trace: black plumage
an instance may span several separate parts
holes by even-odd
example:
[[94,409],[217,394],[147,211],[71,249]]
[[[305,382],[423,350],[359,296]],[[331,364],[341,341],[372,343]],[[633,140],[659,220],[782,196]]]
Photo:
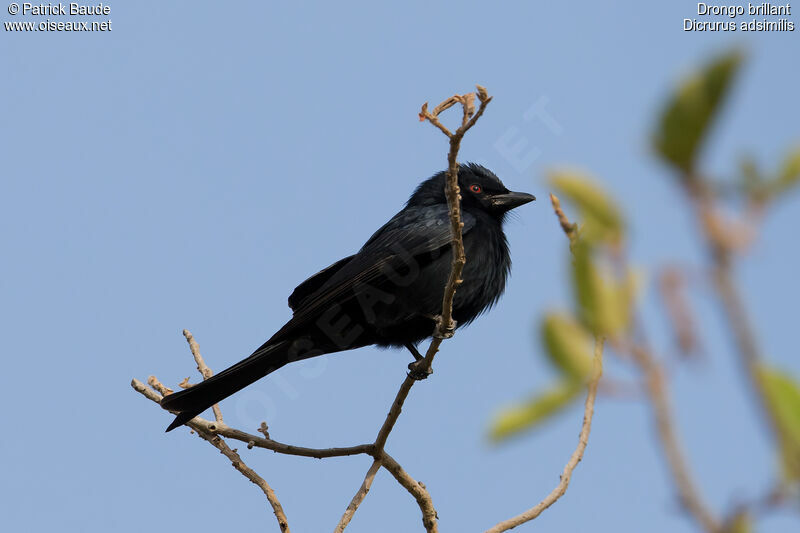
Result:
[[[450,226],[445,194],[445,173],[441,172],[419,185],[402,210],[371,236],[357,253],[338,261],[300,284],[288,298],[294,315],[283,327],[247,358],[191,388],[166,396],[161,402],[162,407],[179,413],[167,431],[186,422],[214,404],[290,362],[320,355],[372,345],[384,347],[408,347],[417,358],[416,344],[433,334],[435,316],[441,314],[442,296],[450,272],[452,256]],[[467,260],[453,304],[453,316],[459,327],[468,324],[498,301],[504,290],[511,263],[506,239],[502,226],[508,211],[536,198],[526,193],[510,192],[491,171],[475,163],[459,166],[464,247]]]

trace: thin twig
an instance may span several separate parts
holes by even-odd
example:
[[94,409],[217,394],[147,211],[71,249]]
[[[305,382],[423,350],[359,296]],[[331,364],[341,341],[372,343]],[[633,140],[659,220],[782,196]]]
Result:
[[401,467],[399,463],[384,451],[381,455],[381,462],[384,468],[391,473],[400,484],[414,497],[418,504],[422,513],[423,525],[427,533],[438,533],[438,528],[437,523],[438,515],[434,507],[432,499],[424,484],[414,479]]
[[321,449],[304,447],[287,444],[250,434],[223,424],[216,424],[212,422],[202,421],[209,425],[211,430],[225,437],[247,443],[250,448],[254,447],[267,449],[280,454],[310,457],[319,459],[333,457],[349,456],[363,454],[371,455],[373,444],[368,444],[346,447],[338,447]]
[[[454,105],[460,96],[456,95],[439,105],[432,114],[427,111],[427,104],[423,105],[420,117],[427,120],[441,129],[450,138],[450,149],[448,155],[448,169],[446,175],[446,194],[451,227],[453,256],[449,278],[444,290],[441,316],[437,322],[432,341],[418,369],[423,373],[429,371],[434,357],[443,339],[452,337],[455,327],[452,317],[453,300],[457,285],[461,284],[461,274],[466,261],[463,244],[461,214],[458,181],[458,165],[456,160],[461,140],[466,132],[482,114],[491,99],[482,87],[478,86],[479,96],[481,103],[479,110],[472,118],[457,129],[455,133],[451,133],[438,122],[438,113]],[[400,388],[384,423],[375,439],[375,452],[379,453],[383,450],[386,440],[402,410],[403,403],[416,380],[412,376],[407,376]]]
[[421,111],[419,114],[419,118],[421,122],[428,120],[432,124],[443,132],[447,136],[451,138],[452,134],[438,119],[438,113],[434,109],[434,113],[430,113],[427,108],[428,104],[427,101],[422,107]]
[[659,276],[658,286],[668,318],[673,328],[677,343],[682,355],[689,356],[696,352],[698,347],[698,340],[695,331],[693,318],[684,293],[684,280],[678,268],[671,267],[663,270]]
[[768,394],[763,381],[758,373],[761,366],[761,356],[753,326],[731,272],[731,258],[722,252],[715,254],[713,275],[714,285],[726,316],[731,333],[735,340],[741,363],[749,380],[757,401],[765,415],[774,436],[779,434],[779,425],[774,411],[770,409],[767,402]]
[[677,436],[662,370],[659,364],[646,348],[634,344],[631,348],[632,355],[644,373],[647,390],[654,413],[659,438],[677,489],[680,501],[683,506],[697,521],[707,533],[714,533],[719,531],[720,525],[703,500],[693,481]]
[[154,375],[149,376],[147,381],[150,386],[163,396],[165,396],[173,393],[173,390],[167,387],[160,382]]
[[[259,487],[265,495],[272,508],[282,533],[289,533],[288,521],[284,511],[274,491],[267,482],[246,465],[235,450],[231,450],[219,435],[214,436],[200,429],[198,424],[194,428],[200,436],[217,448],[224,455],[230,459],[233,466],[248,479]],[[199,346],[189,331],[184,329],[183,333],[190,347],[191,352],[197,365],[197,369],[206,381],[213,376],[213,372],[205,363],[200,351]],[[220,407],[215,403],[213,410],[215,417],[215,425],[224,425]]]
[[[190,347],[191,352],[197,365],[197,369],[203,377],[204,380],[208,379],[214,374],[205,363],[200,351],[199,346],[192,335],[188,330],[184,329],[183,334]],[[222,414],[218,404],[214,404],[212,408],[216,421],[220,423],[223,421]]]
[[550,192],[550,200],[561,227],[566,236],[568,237],[571,251],[578,238],[578,227],[577,223],[570,223],[566,215],[561,207],[559,198],[554,194]]
[[[573,472],[582,458],[588,443],[594,410],[594,406],[603,367],[602,361],[604,337],[596,335],[592,370],[588,384],[588,390],[584,408],[584,413],[578,445],[565,466],[557,486],[538,504],[526,511],[516,516],[501,522],[489,529],[486,533],[498,533],[512,529],[517,526],[536,518],[546,509],[552,505],[566,493]],[[571,251],[579,236],[577,224],[571,223],[562,209],[558,198],[551,192],[550,197],[555,213],[564,232],[568,239]]]
[[[296,446],[283,443],[244,432],[230,427],[223,423],[206,420],[198,416],[192,419],[192,423],[201,430],[246,443],[249,448],[257,447],[270,450],[280,454],[309,457],[321,459],[331,457],[351,456],[361,454],[372,455],[374,444],[366,444],[349,447],[319,449]],[[132,388],[154,402],[158,404],[163,397],[146,386],[140,381],[134,378],[131,383]],[[158,385],[161,385],[155,377],[151,376],[151,380]]]
[[747,376],[759,406],[764,413],[773,435],[779,434],[779,425],[774,411],[769,408],[765,386],[759,375],[762,357],[752,322],[749,317],[742,297],[733,277],[733,260],[736,254],[745,248],[753,238],[754,231],[752,227],[746,224],[727,220],[719,214],[718,198],[697,173],[693,171],[688,175],[697,179],[683,180],[694,185],[687,185],[685,191],[692,201],[696,217],[703,233],[712,264],[712,276],[717,295],[720,301],[732,335],[735,340],[741,366]]
[[583,420],[578,444],[564,468],[558,485],[540,503],[528,510],[516,516],[501,522],[486,531],[486,533],[498,533],[507,531],[537,517],[566,493],[573,472],[582,458],[588,443],[597,392],[598,384],[602,375],[603,337],[596,337],[595,344],[592,372],[588,387],[588,391],[585,403]]
[[381,460],[375,459],[369,469],[362,484],[359,489],[353,497],[345,512],[334,530],[334,533],[342,533],[351,520],[359,506],[366,496],[369,491],[373,481],[377,473],[381,466]]
[[254,471],[245,464],[235,449],[231,449],[220,436],[211,434],[201,429],[195,424],[189,424],[196,431],[198,435],[220,451],[220,453],[229,459],[233,467],[262,490],[271,506],[279,525],[281,532],[285,533],[289,533],[290,531],[286,516],[278,499],[270,485]]
[[[438,318],[431,343],[423,359],[416,364],[412,373],[406,376],[397,393],[385,420],[376,437],[372,454],[380,462],[387,439],[402,411],[403,404],[416,380],[414,374],[430,374],[432,363],[442,341],[453,336],[456,326],[452,318],[453,300],[457,286],[462,283],[461,276],[466,260],[463,243],[457,159],[460,143],[464,135],[483,113],[491,98],[483,87],[477,85],[478,97],[481,103],[478,111],[473,114],[474,104],[474,97],[455,95],[438,105],[432,113],[427,110],[428,103],[424,104],[419,115],[422,121],[427,120],[442,131],[449,139],[448,165],[445,190],[451,227],[451,245],[453,258],[449,277],[443,293],[442,314]],[[438,114],[456,104],[461,103],[464,108],[462,124],[453,134],[438,121]],[[435,518],[432,529],[426,524],[426,531],[435,531]],[[357,508],[360,502],[355,500],[350,503]]]
[[[208,421],[196,416],[186,424],[201,437],[210,443],[229,459],[234,467],[263,491],[272,508],[282,532],[289,533],[288,521],[282,507],[273,490],[268,483],[244,463],[236,450],[232,450],[217,433],[215,422]],[[133,389],[152,401],[159,404],[164,395],[158,392],[169,390],[161,384],[155,376],[149,376],[148,381],[152,388],[148,387],[136,378],[132,379],[131,384]]]
[[133,389],[152,401],[156,403],[160,403],[160,401],[164,397],[145,385],[139,379],[133,378],[131,382],[131,385]]

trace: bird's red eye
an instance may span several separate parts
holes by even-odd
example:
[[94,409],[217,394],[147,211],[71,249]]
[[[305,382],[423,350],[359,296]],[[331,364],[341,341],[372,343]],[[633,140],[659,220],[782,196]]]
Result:
[[474,184],[470,186],[470,190],[474,193],[480,193],[482,190],[481,186],[476,184]]

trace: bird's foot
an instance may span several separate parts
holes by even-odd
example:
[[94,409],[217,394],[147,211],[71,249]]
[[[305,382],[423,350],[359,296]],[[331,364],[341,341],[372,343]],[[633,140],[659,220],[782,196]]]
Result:
[[425,367],[424,359],[422,359],[409,363],[408,367],[409,371],[408,376],[415,380],[419,381],[425,379],[433,373],[433,369],[429,367]]
[[434,337],[442,339],[448,339],[453,337],[457,326],[457,322],[452,318],[449,324],[443,324],[441,316],[438,316],[436,320],[436,326],[434,334]]

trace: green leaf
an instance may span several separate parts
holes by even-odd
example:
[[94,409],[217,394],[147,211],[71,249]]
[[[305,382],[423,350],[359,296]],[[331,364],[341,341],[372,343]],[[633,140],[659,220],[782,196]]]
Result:
[[591,330],[594,335],[614,335],[627,328],[630,321],[630,310],[636,290],[635,277],[630,275],[622,284],[610,279],[606,276],[601,275],[594,262],[592,255],[592,248],[584,241],[579,241],[573,250],[573,283],[581,321]]
[[753,530],[752,520],[749,514],[745,511],[738,511],[723,527],[723,533],[751,533]]
[[490,430],[490,438],[494,441],[501,441],[518,434],[535,426],[563,409],[579,396],[583,385],[574,381],[566,381],[560,383],[543,393],[520,405],[507,408],[496,415]]
[[773,190],[773,194],[779,194],[786,191],[800,182],[800,145],[788,154],[777,177]]
[[770,411],[776,427],[781,453],[784,474],[787,479],[796,481],[800,480],[800,386],[789,375],[761,364],[758,370],[758,377],[764,390],[766,406]]
[[698,155],[712,123],[729,90],[731,84],[741,64],[743,57],[741,53],[735,50],[722,55],[711,62],[700,72],[686,79],[669,100],[661,113],[659,122],[655,132],[653,142],[656,150],[665,161],[680,170],[683,176],[688,178],[692,177]]
[[570,170],[558,170],[549,172],[549,180],[552,186],[558,190],[560,195],[568,199],[579,209],[583,226],[581,230],[581,237],[592,242],[605,241],[616,243],[621,240],[624,230],[624,221],[617,206],[610,196],[605,192],[597,181],[578,171]]
[[549,360],[567,378],[582,382],[589,376],[592,368],[592,357],[593,337],[582,325],[571,316],[558,313],[548,313],[542,322],[542,337]]
[[573,285],[581,320],[596,334],[600,332],[599,319],[600,300],[601,296],[600,287],[601,281],[592,259],[590,247],[583,241],[579,241],[573,250]]

